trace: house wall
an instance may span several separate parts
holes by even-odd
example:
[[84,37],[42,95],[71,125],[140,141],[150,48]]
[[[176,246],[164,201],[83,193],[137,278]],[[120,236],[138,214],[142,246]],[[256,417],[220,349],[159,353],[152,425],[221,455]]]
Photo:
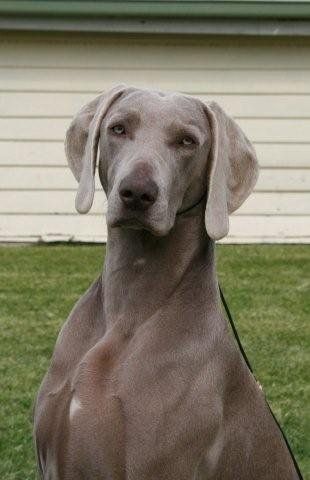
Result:
[[106,229],[103,215],[106,205],[102,192],[98,191],[90,214],[81,217],[74,210],[76,183],[66,164],[63,148],[63,139],[71,117],[79,108],[100,92],[119,82],[141,86],[182,91],[199,97],[203,100],[216,100],[234,117],[255,145],[261,168],[260,177],[254,193],[232,217],[228,242],[310,242],[310,39],[237,37],[211,37],[103,36],[68,34],[51,35],[2,33],[0,37],[0,241],[74,240],[101,241],[106,239]]

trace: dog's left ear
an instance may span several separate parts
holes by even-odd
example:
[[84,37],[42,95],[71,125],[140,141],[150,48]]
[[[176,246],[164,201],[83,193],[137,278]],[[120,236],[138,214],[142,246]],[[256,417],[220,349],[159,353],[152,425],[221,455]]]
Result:
[[206,204],[205,223],[207,232],[210,237],[215,240],[221,239],[228,234],[229,228],[229,215],[241,206],[252,191],[256,183],[258,176],[258,165],[254,148],[249,141],[243,132],[233,119],[227,115],[217,103],[212,102],[204,106],[207,115],[211,131],[211,148],[209,156],[207,203]]

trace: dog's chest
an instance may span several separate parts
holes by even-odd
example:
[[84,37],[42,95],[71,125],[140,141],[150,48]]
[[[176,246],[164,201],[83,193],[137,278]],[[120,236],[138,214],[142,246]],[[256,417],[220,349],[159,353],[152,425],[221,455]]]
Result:
[[[84,478],[83,475],[92,475],[85,478],[126,478],[128,467],[132,473],[132,478],[159,478],[171,470],[169,478],[174,478],[171,472],[176,472],[177,478],[192,478],[191,474],[205,446],[215,434],[219,417],[220,403],[214,401],[214,393],[207,380],[207,374],[202,370],[195,376],[185,369],[178,368],[173,354],[166,354],[161,357],[153,356],[150,347],[147,343],[138,349],[131,349],[129,354],[124,343],[101,341],[90,350],[79,364],[72,379],[71,386],[64,398],[59,397],[56,409],[63,413],[61,421],[49,427],[55,430],[51,438],[60,437],[62,444],[60,461],[65,464],[66,478]],[[189,459],[179,472],[180,460],[176,452],[183,452]],[[206,389],[200,388],[205,383]]]

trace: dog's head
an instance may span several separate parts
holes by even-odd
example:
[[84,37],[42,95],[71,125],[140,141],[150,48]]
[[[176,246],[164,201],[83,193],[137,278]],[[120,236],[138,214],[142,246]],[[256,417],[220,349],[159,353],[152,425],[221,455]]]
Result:
[[227,235],[229,227],[228,215],[237,209],[249,195],[257,180],[258,168],[254,149],[237,124],[215,103],[204,104],[197,99],[177,93],[166,93],[119,86],[99,96],[87,105],[74,117],[66,136],[66,152],[70,168],[79,184],[76,200],[76,208],[81,213],[87,213],[92,205],[95,187],[96,162],[99,149],[99,176],[108,199],[107,220],[109,227],[145,228],[155,235],[166,235],[173,226],[178,212],[184,211],[206,196],[206,212],[205,219],[207,234],[214,239],[219,239]]

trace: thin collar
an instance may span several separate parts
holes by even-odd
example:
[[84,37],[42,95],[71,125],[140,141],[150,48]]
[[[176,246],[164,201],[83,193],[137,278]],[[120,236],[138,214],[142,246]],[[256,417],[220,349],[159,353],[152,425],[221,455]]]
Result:
[[193,209],[205,199],[206,193],[204,192],[203,196],[194,204],[190,206],[184,210],[180,211],[177,212],[177,215],[181,215],[188,212],[189,211]]

